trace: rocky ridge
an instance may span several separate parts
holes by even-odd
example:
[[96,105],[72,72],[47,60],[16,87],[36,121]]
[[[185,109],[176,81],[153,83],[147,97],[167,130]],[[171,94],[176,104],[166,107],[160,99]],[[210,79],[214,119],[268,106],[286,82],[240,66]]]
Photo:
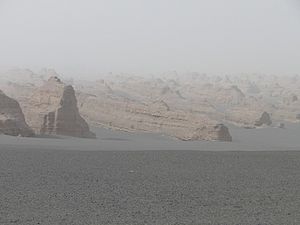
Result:
[[[255,128],[255,121],[257,123],[263,112],[268,112],[272,117],[273,125],[285,122],[299,122],[300,106],[299,102],[300,90],[300,80],[298,76],[282,76],[254,74],[225,75],[227,76],[190,73],[180,74],[176,72],[163,74],[145,77],[122,74],[109,74],[96,81],[84,81],[75,79],[71,82],[76,90],[76,95],[78,102],[78,109],[81,115],[92,125],[129,131],[137,131],[161,133],[176,137],[183,140],[212,140],[217,139],[222,140],[221,136],[214,135],[225,129],[217,124],[233,124],[237,126]],[[38,81],[33,84],[19,83],[15,80],[8,85],[4,86],[3,90],[7,90],[19,101],[29,125],[39,132],[44,122],[44,116],[59,109],[65,82],[54,77],[49,80],[44,80],[40,86]],[[50,69],[35,77],[42,77],[46,74],[58,75]],[[229,135],[226,139],[230,140]]]

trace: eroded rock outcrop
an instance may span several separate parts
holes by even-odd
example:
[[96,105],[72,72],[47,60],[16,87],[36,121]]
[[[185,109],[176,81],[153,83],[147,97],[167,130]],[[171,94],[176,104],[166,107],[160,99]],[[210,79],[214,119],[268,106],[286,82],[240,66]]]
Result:
[[[214,125],[221,122],[247,128],[263,127],[272,123],[262,117],[262,112],[267,112],[273,121],[274,127],[278,127],[274,121],[291,122],[300,122],[300,106],[298,99],[300,95],[300,79],[293,76],[289,77],[258,74],[220,75],[204,75],[196,73],[180,74],[174,72],[163,75],[154,75],[150,77],[136,76],[128,74],[111,74],[103,75],[99,81],[72,80],[69,83],[75,86],[79,113],[90,125],[128,131],[138,131],[164,134],[184,140],[196,139],[215,140],[218,135],[218,128],[213,129]],[[4,74],[2,85],[0,80],[0,88],[19,102],[26,118],[28,125],[38,133],[43,125],[44,116],[48,115],[49,124],[54,117],[50,112],[56,112],[60,106],[65,84],[65,79],[60,80],[55,71],[47,70],[37,74],[27,71],[28,76],[29,82],[20,81],[19,71],[16,79],[12,79],[15,72]],[[52,76],[48,81],[48,76]]]
[[279,123],[278,122],[277,127],[283,129],[285,128],[285,124],[283,123]]
[[227,127],[223,124],[218,124],[214,126],[205,126],[196,130],[194,133],[194,134],[191,139],[192,140],[212,140],[219,141],[230,142],[232,141],[232,137],[229,131],[228,127]]
[[0,133],[8,135],[17,136],[22,136],[27,137],[34,136],[34,133],[29,127],[25,121],[24,115],[20,106],[18,102],[15,100],[7,96],[0,90]]
[[39,87],[36,87],[32,90],[30,95],[28,95],[24,98],[19,97],[18,100],[19,101],[27,121],[28,125],[33,129],[34,129],[37,134],[40,132],[41,127],[43,123],[44,116],[49,112],[55,111],[59,107],[65,85],[59,78],[54,76],[55,77],[51,77],[46,81],[45,81],[43,85]]
[[265,125],[270,126],[272,123],[271,117],[269,113],[265,112],[264,111],[259,120],[255,121],[255,126],[260,126]]
[[41,130],[41,134],[51,134],[69,136],[85,138],[96,138],[95,134],[91,132],[87,123],[81,116],[79,113],[77,105],[77,101],[74,90],[72,86],[66,86],[63,91],[63,95],[60,102],[60,107],[55,111],[50,112],[44,116],[44,121]]

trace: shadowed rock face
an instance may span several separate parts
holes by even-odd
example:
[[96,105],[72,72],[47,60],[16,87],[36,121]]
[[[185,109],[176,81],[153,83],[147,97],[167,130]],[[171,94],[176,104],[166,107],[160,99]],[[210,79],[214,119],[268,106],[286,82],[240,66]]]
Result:
[[44,122],[41,129],[41,134],[52,134],[69,136],[87,138],[96,138],[95,134],[90,131],[87,123],[80,115],[77,106],[77,100],[75,96],[75,92],[72,86],[66,86],[64,89],[63,95],[60,103],[60,107],[54,112],[50,112],[44,116]]
[[272,123],[272,121],[269,113],[265,112],[261,115],[260,119],[255,122],[255,126],[260,126],[265,125],[270,126]]
[[24,116],[19,104],[17,101],[7,96],[0,90],[0,133],[8,135],[17,136],[22,136],[27,137],[34,136],[34,132],[30,129],[28,125],[26,124]]

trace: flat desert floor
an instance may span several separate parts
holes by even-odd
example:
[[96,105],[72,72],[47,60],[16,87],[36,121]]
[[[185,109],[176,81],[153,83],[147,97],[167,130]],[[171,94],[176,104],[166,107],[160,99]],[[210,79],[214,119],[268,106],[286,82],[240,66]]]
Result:
[[300,140],[299,136],[300,130],[300,123],[296,124],[287,124],[285,129],[276,128],[246,129],[228,125],[230,132],[233,137],[233,142],[196,141],[182,141],[166,136],[158,134],[138,133],[132,133],[101,128],[94,128],[93,130],[97,135],[98,138],[94,140],[64,137],[60,138],[31,138],[13,137],[0,135],[0,148],[3,147],[15,149],[36,149],[40,150],[44,149],[61,150],[94,151],[120,151],[171,150],[185,150],[208,151],[300,151]]
[[69,138],[57,139],[30,139],[0,136],[0,224],[7,225],[13,224],[28,225],[36,224],[47,225],[59,224],[78,225],[139,225],[143,224],[156,225],[277,225],[300,225],[300,157],[298,133],[294,133],[295,126],[288,129],[268,129],[235,131],[241,136],[235,136],[234,143],[206,142],[181,142],[165,137],[143,134],[129,134],[104,130],[98,132],[99,140],[85,140]]

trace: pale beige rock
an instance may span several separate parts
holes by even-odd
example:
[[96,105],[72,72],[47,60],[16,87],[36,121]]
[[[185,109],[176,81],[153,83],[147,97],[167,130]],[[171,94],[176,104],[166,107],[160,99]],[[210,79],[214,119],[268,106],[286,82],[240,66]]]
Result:
[[[161,75],[144,77],[125,74],[110,74],[103,76],[97,81],[72,80],[78,101],[78,107],[81,114],[87,121],[95,126],[104,126],[109,128],[130,131],[138,131],[162,133],[182,139],[191,139],[195,135],[195,131],[204,127],[212,127],[220,123],[229,123],[244,127],[254,127],[255,121],[259,119],[264,111],[272,115],[272,120],[277,123],[282,121],[299,122],[296,116],[300,111],[298,96],[300,96],[300,80],[298,76],[278,76],[259,74],[243,74],[222,76],[218,75],[210,75],[195,73],[187,73],[181,74],[174,71]],[[54,77],[39,87],[37,82],[26,82],[15,83],[18,79],[9,84],[2,85],[8,93],[19,101],[29,125],[39,130],[43,122],[43,115],[56,110],[59,106],[65,84]],[[214,140],[213,132],[203,131],[203,135],[198,135],[199,140],[208,137]],[[51,70],[47,70],[37,77],[57,74]],[[27,70],[28,78],[32,77],[31,72]],[[10,76],[6,73],[6,78]]]
[[[67,112],[66,108],[60,105],[63,96],[65,85],[61,79],[56,76],[52,76],[40,86],[31,89],[31,94],[24,95],[18,97],[21,101],[21,105],[28,121],[29,126],[34,129],[37,133],[41,133],[41,128],[44,124],[45,116],[46,114],[48,118],[49,128],[49,132],[46,130],[44,130],[43,134],[49,133],[48,134],[52,133],[51,128],[51,120],[53,116],[53,112],[56,112],[59,108],[59,110],[66,110],[58,114],[60,116]],[[69,135],[73,136],[88,137],[95,137],[95,135],[86,130],[89,130],[88,126],[85,121],[78,115],[74,111],[74,109],[69,109],[73,111],[69,113],[72,116],[76,116],[76,124],[72,126],[68,123],[68,127],[72,130],[64,132],[64,130],[59,127],[57,131],[54,129],[53,134]],[[56,74],[51,70],[49,71],[45,71],[49,74]],[[21,90],[23,89],[18,87],[16,90]],[[59,123],[62,124],[61,120]]]
[[47,113],[54,111],[58,108],[61,100],[65,84],[57,77],[50,77],[48,81],[44,82],[42,86],[36,88],[31,92],[30,96],[25,99],[22,99],[20,102],[28,123],[30,127],[34,129],[36,133],[39,133],[41,127],[43,123],[44,117]]

